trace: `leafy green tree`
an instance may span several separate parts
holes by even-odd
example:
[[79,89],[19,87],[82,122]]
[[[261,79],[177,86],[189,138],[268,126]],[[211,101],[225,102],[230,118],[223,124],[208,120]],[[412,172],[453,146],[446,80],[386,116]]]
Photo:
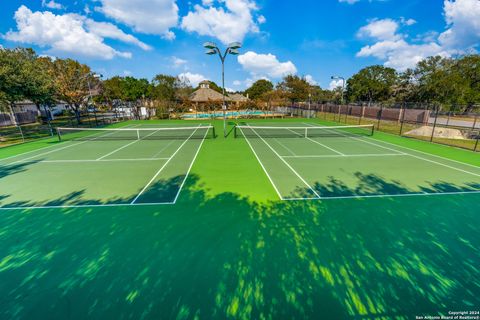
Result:
[[277,85],[277,89],[281,90],[281,91],[285,92],[288,98],[292,103],[301,101],[305,101],[309,98],[309,94],[311,91],[311,86],[305,79],[295,75],[288,75]]
[[155,76],[152,82],[153,86],[153,90],[152,94],[155,99],[163,101],[167,101],[172,102],[176,100],[176,91],[178,86],[179,80],[177,77],[161,74]]
[[377,101],[379,102],[391,99],[393,86],[396,82],[397,78],[397,74],[394,69],[378,65],[366,67],[350,78],[347,82],[347,96],[350,101],[366,101],[370,102]]
[[33,73],[35,69],[34,65],[37,58],[36,53],[31,49],[16,48],[18,49],[0,49],[0,96],[11,115],[12,119],[15,125],[16,123],[15,115],[13,110],[16,102],[27,98],[36,92],[36,84],[33,80]]
[[422,102],[437,103],[445,102],[447,96],[452,93],[448,91],[452,88],[448,83],[449,79],[447,70],[451,68],[452,60],[450,59],[436,56],[434,57],[430,57],[419,62],[413,72],[418,92],[417,100]]
[[263,95],[273,90],[275,88],[274,87],[273,83],[269,81],[264,79],[260,79],[253,83],[251,87],[248,88],[245,92],[245,94],[248,94],[249,98],[254,100],[259,99],[261,99]]
[[89,95],[89,82],[91,87],[95,87],[98,83],[98,79],[95,78],[89,66],[82,64],[77,61],[70,59],[56,59],[53,63],[53,70],[55,82],[55,86],[57,89],[57,94],[60,99],[64,101],[73,109],[78,123],[81,123],[80,110],[82,105],[86,100]]

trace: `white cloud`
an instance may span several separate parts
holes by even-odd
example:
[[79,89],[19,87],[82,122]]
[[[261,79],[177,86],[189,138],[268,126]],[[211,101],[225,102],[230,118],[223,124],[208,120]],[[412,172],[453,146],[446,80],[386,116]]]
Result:
[[169,29],[176,26],[178,21],[178,7],[175,0],[99,0],[102,6],[94,8],[107,16],[127,25],[132,27],[135,31],[148,34],[162,35],[165,38],[170,40],[175,38],[174,33]]
[[188,80],[188,81],[193,87],[197,87],[200,82],[204,80],[208,80],[208,78],[200,74],[191,73],[189,72],[185,72],[187,73],[182,73],[178,75],[179,78],[183,80]]
[[[476,0],[458,0],[454,1],[444,0],[444,14],[446,21],[447,30],[439,35],[435,32],[429,32],[416,36],[413,41],[418,43],[408,43],[407,36],[398,32],[399,27],[399,23],[390,19],[378,20],[374,20],[359,30],[358,35],[362,37],[369,37],[376,41],[374,44],[365,46],[357,53],[357,57],[374,57],[385,61],[385,65],[395,68],[401,71],[414,66],[421,60],[431,56],[438,55],[448,57],[454,54],[461,54],[473,50],[479,46],[480,40],[480,1]],[[414,21],[402,19],[399,21],[404,25],[411,25]],[[381,28],[382,24],[385,28]]]
[[306,74],[305,79],[310,85],[314,86],[318,85],[318,82],[315,80],[314,79],[312,75],[307,75]]
[[339,88],[343,88],[343,80],[341,79],[337,79],[339,80],[332,80],[329,85],[329,90],[334,90]]
[[188,61],[174,56],[170,59],[172,59],[173,66],[176,68],[180,67],[188,63]]
[[269,54],[258,54],[254,52],[250,51],[238,56],[238,61],[246,71],[256,78],[267,77],[276,78],[280,78],[287,75],[291,74],[295,74],[297,70],[294,64],[290,61],[284,62],[280,62],[275,55]]
[[439,42],[447,48],[454,49],[467,49],[478,46],[480,38],[480,1],[476,0],[462,0],[452,1],[444,0],[444,14],[448,29],[439,36]]
[[261,15],[257,17],[257,21],[259,24],[263,24],[266,23],[266,18],[262,15]]
[[88,31],[99,36],[103,38],[107,38],[119,40],[123,42],[132,44],[137,46],[144,50],[149,51],[147,50],[152,50],[152,47],[146,44],[139,40],[135,37],[129,34],[127,34],[121,30],[116,26],[110,23],[104,22],[97,22],[90,19],[85,20],[85,26]]
[[55,9],[59,10],[64,8],[64,6],[58,3],[57,3],[53,0],[47,2],[46,0],[42,0],[42,7],[46,7],[51,9]]
[[193,11],[190,11],[182,20],[181,27],[188,32],[195,32],[201,35],[215,37],[225,44],[237,41],[243,41],[244,37],[250,32],[254,33],[258,33],[259,29],[253,18],[252,12],[258,10],[255,2],[248,0],[222,0],[219,7],[195,5]]
[[125,76],[131,76],[132,72],[128,70],[124,70],[123,73]]
[[401,23],[406,26],[411,26],[417,23],[417,21],[413,19],[407,19],[403,17],[401,17],[400,20]]
[[111,38],[137,45],[144,48],[149,47],[130,35],[124,33],[113,25],[106,23],[98,23],[79,15],[73,14],[56,15],[48,11],[42,12],[33,12],[23,5],[14,13],[18,31],[10,31],[3,37],[8,40],[23,43],[34,44],[39,46],[48,48],[51,53],[60,54],[64,54],[104,59],[111,59],[117,56],[127,58],[131,58],[131,53],[118,51],[104,43],[104,38]]
[[365,38],[373,38],[379,40],[396,40],[402,37],[396,33],[399,27],[399,24],[395,21],[391,19],[386,19],[378,20],[380,19],[375,19],[365,26],[361,27],[357,34],[358,37]]
[[242,85],[242,82],[239,80],[235,80],[234,82],[233,80],[233,85],[235,86],[239,86]]

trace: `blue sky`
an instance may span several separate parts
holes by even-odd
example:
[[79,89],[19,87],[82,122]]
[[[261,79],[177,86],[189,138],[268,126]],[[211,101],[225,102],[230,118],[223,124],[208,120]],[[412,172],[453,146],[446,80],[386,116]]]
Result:
[[0,44],[4,47],[31,46],[40,54],[78,59],[106,77],[117,75],[129,75],[151,79],[155,74],[162,73],[185,76],[194,84],[204,78],[220,83],[220,67],[218,58],[204,55],[201,43],[212,40],[222,46],[232,41],[243,42],[242,55],[228,57],[226,67],[226,87],[240,91],[257,79],[264,78],[277,82],[286,74],[297,74],[327,89],[339,84],[330,81],[330,76],[336,74],[348,77],[367,65],[384,64],[400,71],[413,66],[422,58],[432,55],[452,56],[477,51],[480,40],[480,0],[376,0],[299,0],[295,1],[261,0],[94,0],[90,1],[52,0],[27,1],[23,0],[2,0],[0,14]]

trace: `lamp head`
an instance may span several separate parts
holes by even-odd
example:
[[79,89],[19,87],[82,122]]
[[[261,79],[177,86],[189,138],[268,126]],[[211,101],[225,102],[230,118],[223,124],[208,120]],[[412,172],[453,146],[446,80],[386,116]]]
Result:
[[204,48],[212,50],[216,48],[217,48],[216,44],[212,42],[206,42],[203,44]]
[[217,53],[216,52],[214,49],[207,49],[205,52],[205,54],[209,55],[213,55]]
[[237,42],[232,42],[234,43],[229,44],[228,48],[234,50],[236,50],[242,47],[241,43]]
[[239,55],[239,51],[236,49],[231,49],[230,47],[229,52],[229,54],[234,55]]

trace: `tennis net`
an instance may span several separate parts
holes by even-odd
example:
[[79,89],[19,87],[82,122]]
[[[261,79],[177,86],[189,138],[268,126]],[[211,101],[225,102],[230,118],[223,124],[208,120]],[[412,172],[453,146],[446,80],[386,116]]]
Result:
[[235,137],[260,138],[303,138],[326,137],[344,137],[367,136],[372,136],[374,132],[374,125],[337,126],[316,126],[300,127],[278,126],[259,126],[239,125],[235,127]]
[[147,128],[69,128],[61,127],[57,128],[57,133],[60,141],[69,141],[73,140],[82,141],[124,140],[176,140],[193,139],[216,138],[214,126],[207,126],[177,127]]

